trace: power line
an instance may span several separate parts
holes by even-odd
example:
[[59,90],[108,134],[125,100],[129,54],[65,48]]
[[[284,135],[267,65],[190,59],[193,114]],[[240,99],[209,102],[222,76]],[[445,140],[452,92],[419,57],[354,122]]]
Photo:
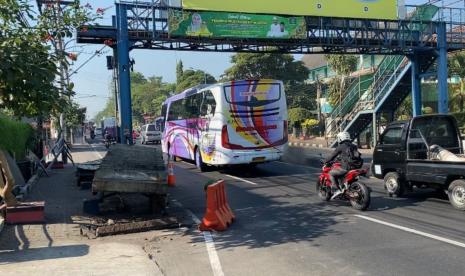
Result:
[[69,74],[69,78],[70,77],[74,74],[78,73],[79,70],[94,58],[98,55],[102,54],[101,52],[106,46],[107,45],[103,46],[100,50],[95,51],[95,53],[82,64],[76,69]]

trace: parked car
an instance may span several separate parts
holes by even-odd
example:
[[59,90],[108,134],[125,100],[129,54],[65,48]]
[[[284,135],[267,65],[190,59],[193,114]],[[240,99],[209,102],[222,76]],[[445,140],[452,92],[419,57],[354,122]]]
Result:
[[463,146],[456,120],[453,116],[445,115],[428,115],[417,117],[409,121],[401,121],[392,123],[387,127],[382,135],[373,155],[372,171],[374,176],[384,180],[385,187],[389,196],[402,196],[406,190],[412,190],[413,186],[434,188],[446,192],[452,205],[457,209],[465,210],[465,158],[463,158]]
[[141,134],[141,143],[143,144],[152,143],[156,143],[156,144],[160,143],[161,139],[161,134],[162,136],[160,129],[154,124],[147,124],[143,126],[142,125]]
[[102,130],[102,128],[96,128],[95,131],[95,135],[99,137],[103,135]]

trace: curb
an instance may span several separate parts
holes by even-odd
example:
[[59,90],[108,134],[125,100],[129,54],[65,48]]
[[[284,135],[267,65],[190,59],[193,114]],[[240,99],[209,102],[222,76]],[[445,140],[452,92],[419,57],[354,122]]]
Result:
[[321,144],[314,144],[298,142],[289,142],[289,146],[296,147],[317,148],[326,148]]

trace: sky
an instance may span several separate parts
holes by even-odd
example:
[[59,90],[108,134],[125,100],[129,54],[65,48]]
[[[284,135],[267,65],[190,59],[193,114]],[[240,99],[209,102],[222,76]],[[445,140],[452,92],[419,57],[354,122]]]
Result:
[[[106,46],[101,54],[91,58],[95,52],[101,49],[103,45],[90,45],[80,44],[76,45],[75,41],[69,41],[68,46],[68,51],[75,51],[80,52],[78,59],[72,67],[71,71],[81,66],[85,61],[90,60],[84,66],[71,76],[71,81],[75,82],[76,100],[82,107],[87,107],[87,115],[88,119],[93,118],[99,111],[103,109],[108,98],[111,92],[110,88],[112,75],[112,71],[107,70],[106,65],[106,55],[112,55],[112,50]],[[135,60],[134,70],[142,73],[146,76],[161,76],[165,82],[175,82],[175,68],[178,61],[182,60],[185,70],[189,68],[203,70],[218,78],[225,70],[231,66],[230,60],[231,54],[222,53],[189,52],[171,51],[149,50],[133,50],[129,56]],[[90,3],[95,11],[98,8],[108,8],[105,13],[103,19],[97,22],[102,25],[111,25],[111,16],[115,14],[114,4],[114,0],[81,0],[81,4]],[[427,0],[406,0],[406,4],[416,5],[428,2]],[[445,4],[455,2],[457,0],[444,0]],[[295,59],[301,59],[302,55],[296,55]]]

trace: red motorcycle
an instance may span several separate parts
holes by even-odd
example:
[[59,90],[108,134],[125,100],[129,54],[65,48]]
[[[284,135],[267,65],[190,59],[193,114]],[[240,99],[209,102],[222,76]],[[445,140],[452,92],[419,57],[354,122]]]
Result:
[[332,185],[329,173],[333,168],[341,167],[340,163],[336,162],[333,162],[323,165],[323,170],[317,182],[316,189],[318,195],[322,200],[327,201],[338,198],[345,200],[349,200],[353,208],[364,211],[369,207],[371,199],[370,196],[370,191],[367,186],[357,180],[362,176],[366,177],[368,170],[364,169],[357,169],[349,171],[344,177],[343,182],[340,186],[343,192],[336,196],[333,196]]

